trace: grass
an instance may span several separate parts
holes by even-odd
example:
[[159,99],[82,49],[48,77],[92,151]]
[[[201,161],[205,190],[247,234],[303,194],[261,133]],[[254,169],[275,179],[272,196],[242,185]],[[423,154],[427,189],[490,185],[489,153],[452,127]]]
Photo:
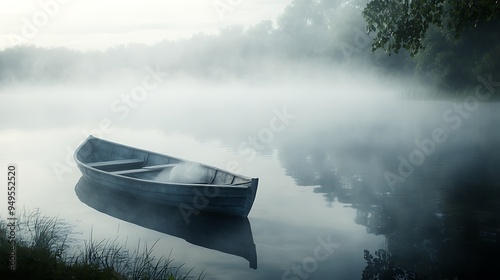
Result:
[[[157,258],[153,254],[153,249],[157,242],[149,247],[146,243],[142,249],[139,241],[136,251],[131,252],[115,240],[107,239],[98,241],[93,238],[91,232],[88,240],[84,242],[83,248],[77,249],[69,245],[74,242],[68,238],[72,235],[71,226],[56,218],[41,215],[39,211],[34,211],[29,214],[23,214],[17,219],[16,234],[16,270],[11,270],[9,266],[9,254],[11,247],[8,237],[11,231],[8,225],[8,221],[0,220],[0,274],[3,279],[49,279],[53,280],[80,279],[139,279],[143,280],[152,279],[183,280],[192,278],[189,274],[191,270],[185,275],[180,274],[181,265],[177,267],[173,265],[170,256]],[[202,278],[201,274],[198,279]]]

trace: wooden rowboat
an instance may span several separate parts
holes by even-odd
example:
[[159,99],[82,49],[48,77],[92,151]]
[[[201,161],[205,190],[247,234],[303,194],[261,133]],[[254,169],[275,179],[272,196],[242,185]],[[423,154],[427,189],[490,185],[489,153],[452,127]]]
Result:
[[250,211],[255,198],[258,184],[258,178],[249,178],[203,164],[131,147],[90,136],[77,149],[74,157],[77,165],[86,180],[111,189],[128,193],[155,203],[177,207],[188,224],[190,216],[202,212],[213,212],[246,217]]

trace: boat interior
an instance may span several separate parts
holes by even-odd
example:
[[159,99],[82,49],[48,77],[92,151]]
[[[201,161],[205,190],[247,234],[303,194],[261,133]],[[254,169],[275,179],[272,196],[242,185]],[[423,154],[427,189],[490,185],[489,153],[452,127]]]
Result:
[[248,183],[250,179],[242,178],[221,170],[213,168],[193,162],[189,162],[167,156],[115,144],[95,138],[92,138],[82,147],[76,157],[81,161],[91,167],[118,175],[147,180],[176,183],[201,184],[234,185]]
[[130,159],[124,159],[96,162],[87,164],[94,168],[112,173],[112,174],[147,180],[151,180],[164,182],[198,184],[237,185],[250,181],[223,171],[211,168],[195,163],[187,162],[153,165],[145,165],[144,160],[132,158]]
[[97,169],[109,172],[116,175],[120,175],[134,178],[167,182],[187,183],[208,184],[212,183],[207,173],[213,173],[211,177],[215,177],[216,170],[212,170],[212,172],[209,169],[199,166],[196,171],[186,163],[164,164],[146,166],[144,161],[140,159],[123,159],[90,163],[88,165]]

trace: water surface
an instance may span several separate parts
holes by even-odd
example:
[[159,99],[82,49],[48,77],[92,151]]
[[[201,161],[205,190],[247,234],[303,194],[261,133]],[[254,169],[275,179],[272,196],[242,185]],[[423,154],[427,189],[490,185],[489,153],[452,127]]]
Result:
[[[434,279],[464,279],[480,272],[498,273],[500,193],[499,172],[499,104],[482,102],[465,108],[464,115],[454,109],[462,102],[444,101],[405,101],[392,98],[399,88],[378,91],[369,84],[353,86],[341,99],[335,91],[348,89],[333,85],[312,88],[308,86],[210,85],[192,83],[188,85],[167,84],[131,105],[121,102],[121,95],[131,92],[127,84],[119,86],[97,85],[76,86],[14,87],[1,89],[0,160],[4,166],[14,161],[19,167],[19,204],[28,209],[40,208],[43,214],[57,216],[74,225],[84,240],[92,229],[93,238],[117,238],[131,248],[156,243],[155,252],[158,256],[171,254],[176,264],[184,264],[196,274],[204,270],[208,279],[371,279],[376,267],[368,265],[365,259],[380,249],[393,255],[392,260],[383,259],[383,263],[405,275],[414,273]],[[175,209],[165,209],[134,198],[98,191],[83,183],[72,159],[72,152],[90,133],[117,142],[237,171],[242,174],[260,178],[258,194],[248,219],[233,219],[196,217],[194,225],[188,226],[176,219]]]

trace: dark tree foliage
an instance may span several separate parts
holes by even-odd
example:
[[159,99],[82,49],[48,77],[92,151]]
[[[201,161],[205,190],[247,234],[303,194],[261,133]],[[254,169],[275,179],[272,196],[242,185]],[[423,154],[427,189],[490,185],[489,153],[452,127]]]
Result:
[[480,24],[500,17],[500,1],[496,0],[370,0],[363,11],[363,16],[367,22],[367,32],[372,32],[376,33],[372,46],[372,50],[382,49],[390,53],[397,53],[402,48],[407,49],[413,56],[425,47],[423,41],[426,36],[428,28],[433,25],[452,34],[457,40],[465,30],[475,28]]
[[423,41],[424,48],[418,54],[414,56],[414,60],[417,64],[417,73],[422,76],[425,76],[430,83],[443,89],[453,91],[462,89],[473,88],[480,84],[479,77],[484,77],[492,76],[496,82],[500,76],[500,66],[498,63],[500,56],[500,18],[489,22],[480,24],[473,30],[468,30],[464,32],[458,40],[454,39],[452,34],[448,32],[444,32],[433,26],[429,30],[426,37]]
[[368,250],[364,250],[364,258],[367,264],[362,274],[362,280],[390,280],[394,279],[415,280],[420,280],[427,279],[427,277],[422,276],[417,273],[413,271],[402,268],[397,266],[394,257],[390,253],[385,250],[379,249],[381,250],[375,251],[375,258]]

